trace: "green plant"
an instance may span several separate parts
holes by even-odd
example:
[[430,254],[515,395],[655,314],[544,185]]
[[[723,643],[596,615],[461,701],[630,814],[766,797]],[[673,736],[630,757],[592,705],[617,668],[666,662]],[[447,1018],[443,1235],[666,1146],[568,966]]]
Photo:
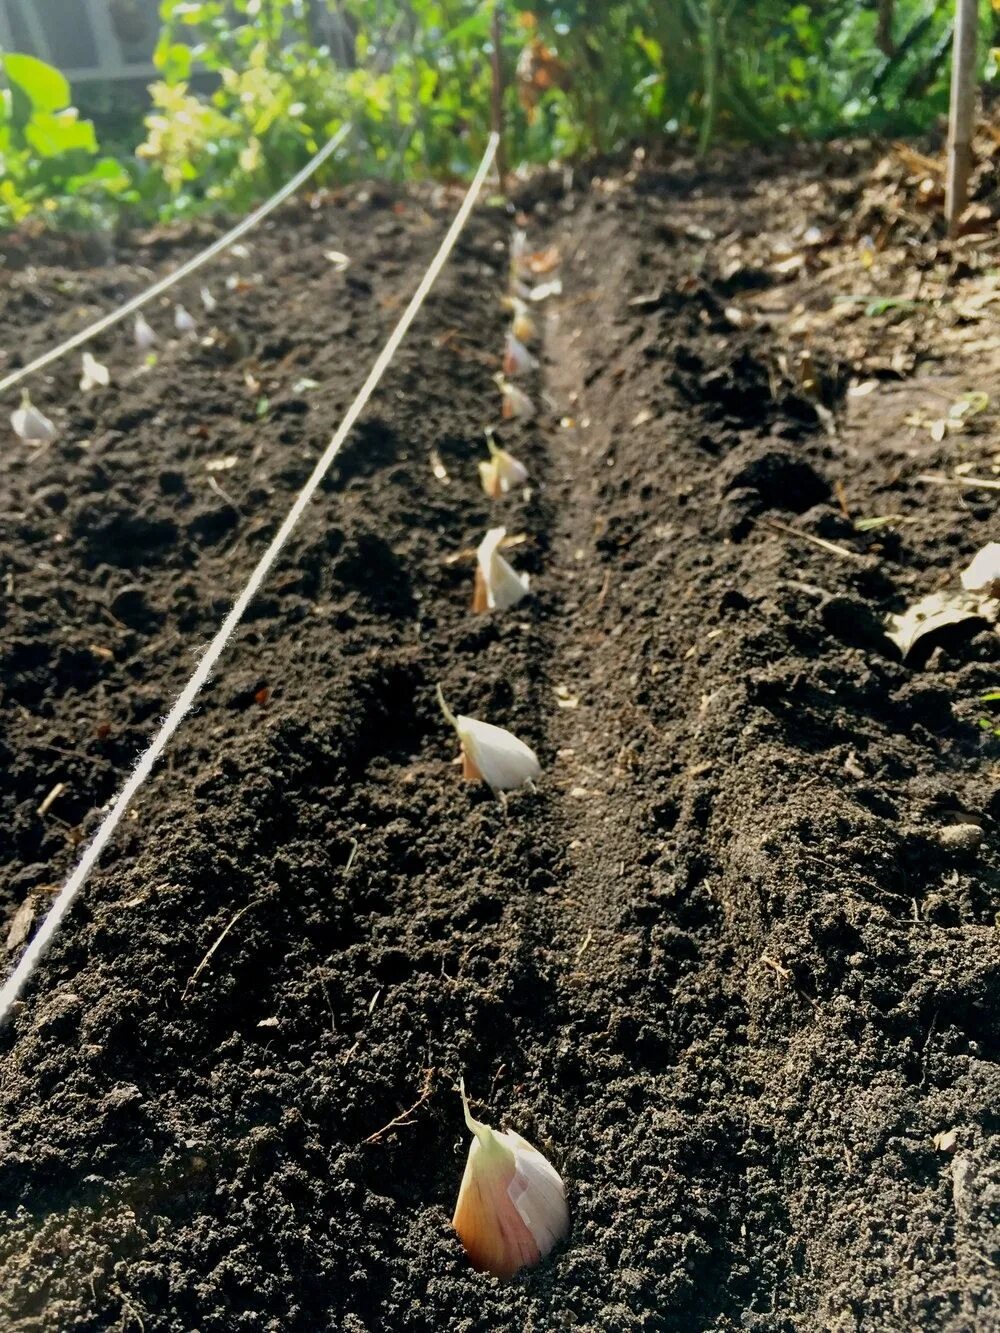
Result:
[[[274,190],[349,118],[356,130],[324,171],[326,176],[463,177],[481,156],[490,122],[493,11],[501,5],[506,157],[515,166],[617,151],[671,137],[704,152],[716,141],[770,142],[783,136],[818,137],[852,131],[898,133],[926,128],[946,107],[952,4],[947,0],[678,0],[340,0],[335,8],[324,0],[161,0],[161,29],[143,141],[128,168],[98,153],[94,127],[73,112],[63,76],[29,56],[5,56],[7,88],[0,104],[0,224],[39,212],[62,219],[99,217],[110,201],[129,200],[139,216],[171,217],[214,204],[240,211]],[[135,138],[119,127],[123,160]],[[122,0],[121,15],[133,14],[133,0]]]
[[110,203],[127,192],[131,179],[122,165],[114,159],[100,156],[93,124],[80,118],[70,102],[70,85],[58,70],[29,54],[5,53],[0,61],[6,87],[0,89],[0,225],[16,224],[36,213],[71,222],[99,221]]
[[[995,717],[981,716],[978,720],[979,727],[995,737],[1000,738],[1000,724]],[[994,704],[1000,702],[1000,690],[992,690],[983,693],[978,697],[981,704]]]
[[[184,212],[207,200],[242,209],[263,194],[273,191],[328,138],[342,118],[343,98],[337,98],[338,80],[327,52],[311,40],[308,6],[301,0],[209,0],[203,3],[161,0],[162,31],[153,57],[162,77],[149,88],[154,108],[146,118],[146,137],[136,154],[152,168],[153,184],[144,187],[166,213]],[[209,92],[195,91],[190,82],[198,74],[210,76],[214,85]]]

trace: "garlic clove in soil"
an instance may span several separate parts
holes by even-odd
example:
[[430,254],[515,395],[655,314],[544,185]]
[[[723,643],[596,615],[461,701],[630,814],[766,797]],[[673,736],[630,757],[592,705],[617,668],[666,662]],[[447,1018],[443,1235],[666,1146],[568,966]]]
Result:
[[137,314],[133,326],[133,336],[136,346],[142,351],[149,351],[158,341],[156,334],[142,314]]
[[507,381],[502,374],[494,377],[502,396],[502,416],[503,420],[520,419],[528,420],[535,415],[535,406],[531,399],[521,390]]
[[544,1156],[519,1135],[511,1131],[496,1131],[471,1117],[462,1080],[460,1087],[466,1124],[473,1136],[452,1223],[474,1268],[506,1279],[523,1268],[535,1266],[569,1231],[569,1215],[562,1178]]
[[968,591],[990,590],[994,584],[1000,582],[1000,543],[990,542],[979,551],[961,575],[962,586]]
[[13,429],[21,440],[36,445],[49,445],[57,438],[58,432],[54,423],[32,404],[28,392],[23,390],[20,407],[11,413],[10,420]]
[[174,323],[176,331],[182,334],[190,334],[196,332],[196,325],[195,321],[189,312],[181,304],[175,305],[174,316]]
[[506,791],[519,789],[540,776],[541,767],[533,750],[507,730],[463,715],[454,715],[446,704],[439,684],[437,690],[438,701],[446,719],[454,727],[461,744],[463,760],[463,778],[484,781],[495,794]]
[[88,350],[82,354],[82,373],[79,383],[80,390],[86,393],[96,387],[107,387],[110,382],[110,374],[107,366],[99,362]]
[[498,499],[526,481],[529,476],[526,467],[508,452],[496,445],[491,435],[487,432],[487,443],[490,454],[489,460],[478,463],[482,488],[491,499]]
[[524,344],[532,343],[537,336],[537,328],[534,320],[530,314],[526,301],[515,295],[508,295],[503,300],[502,305],[511,311],[512,319],[511,329],[515,337]]
[[217,307],[217,301],[207,285],[200,288],[200,298],[205,311],[210,314],[214,312]]
[[505,610],[517,604],[529,592],[529,575],[518,574],[500,554],[499,549],[506,536],[506,528],[498,527],[489,530],[477,549],[477,565],[473,603],[473,611],[479,613],[489,610]]
[[535,340],[537,331],[534,321],[525,313],[523,314],[515,314],[512,324],[512,333],[523,343],[529,343]]
[[505,375],[523,374],[538,366],[538,362],[512,330],[506,334],[503,362],[503,371]]
[[537,285],[529,289],[527,298],[536,303],[545,301],[551,296],[562,295],[563,286],[561,278],[556,277],[546,282]]
[[524,229],[516,228],[512,234],[509,253],[511,272],[512,276],[519,274],[525,268],[527,257],[527,234]]

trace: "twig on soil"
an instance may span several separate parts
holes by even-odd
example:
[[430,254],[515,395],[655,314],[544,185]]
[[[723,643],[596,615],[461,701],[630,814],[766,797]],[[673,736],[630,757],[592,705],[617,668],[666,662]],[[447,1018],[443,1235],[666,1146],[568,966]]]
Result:
[[772,968],[777,975],[785,982],[790,982],[792,978],[791,972],[777,961],[766,955],[762,955],[760,961],[764,964]]
[[317,976],[321,990],[324,996],[331,1020],[331,1031],[335,1036],[337,1032],[335,1011],[334,1011],[323,971],[322,964],[318,964],[313,970],[313,975]]
[[870,558],[865,554],[848,549],[821,537],[798,529],[774,519],[760,520],[764,526],[790,536],[804,540],[831,554],[859,563],[868,564]]
[[760,962],[771,968],[780,980],[791,986],[799,996],[808,1002],[814,1010],[818,1010],[819,1006],[815,1000],[810,996],[795,982],[792,972],[778,961],[767,955],[761,955]]
[[209,487],[226,503],[231,507],[240,518],[246,517],[236,502],[211,474],[207,479]]
[[592,942],[593,938],[593,933],[592,929],[588,928],[587,934],[577,950],[575,956],[575,961],[578,963]]
[[36,812],[39,817],[44,817],[58,798],[62,795],[66,788],[66,782],[58,782],[51,789],[38,807]]
[[252,908],[263,902],[264,898],[257,898],[246,904],[235,913],[205,954],[186,984],[181,996],[182,1003],[186,998],[189,990],[204,970],[214,954],[228,934],[243,916]]
[[1000,479],[991,479],[968,476],[949,476],[939,473],[926,473],[917,475],[916,480],[922,483],[943,486],[950,486],[973,489],[1000,490]]
[[395,1128],[411,1125],[413,1121],[409,1118],[430,1098],[433,1090],[433,1081],[437,1071],[434,1067],[424,1071],[424,1078],[419,1099],[410,1107],[401,1113],[387,1124],[362,1141],[362,1145],[373,1145],[379,1142],[386,1133]]
[[353,865],[360,846],[358,839],[350,839],[352,845],[350,854],[344,868],[344,872],[345,876],[349,873]]
[[922,1074],[919,1086],[922,1088],[926,1085],[928,1074],[928,1067],[930,1048],[938,1017],[938,1010],[935,1010],[931,1020],[927,1036],[922,1053]]

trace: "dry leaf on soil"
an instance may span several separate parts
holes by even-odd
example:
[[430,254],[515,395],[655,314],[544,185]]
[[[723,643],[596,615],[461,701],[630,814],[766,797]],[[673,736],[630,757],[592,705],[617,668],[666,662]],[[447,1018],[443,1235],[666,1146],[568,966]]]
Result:
[[886,621],[890,627],[886,631],[887,637],[898,646],[904,659],[919,640],[932,633],[967,620],[977,618],[992,621],[996,619],[997,603],[986,601],[980,596],[965,594],[951,594],[938,592],[926,595],[901,614],[890,614]]

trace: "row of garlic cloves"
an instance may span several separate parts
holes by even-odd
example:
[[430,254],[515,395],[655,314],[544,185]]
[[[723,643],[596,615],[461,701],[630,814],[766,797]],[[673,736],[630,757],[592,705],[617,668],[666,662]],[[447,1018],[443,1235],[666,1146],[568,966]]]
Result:
[[[474,1268],[507,1279],[523,1268],[535,1266],[570,1230],[564,1183],[554,1166],[535,1148],[514,1131],[498,1131],[472,1117],[462,1081],[460,1087],[466,1125],[473,1135],[452,1223]],[[497,798],[534,783],[542,769],[533,749],[505,728],[451,711],[439,685],[436,692],[441,710],[459,738],[464,778],[485,782]],[[473,612],[507,611],[529,593],[529,576],[516,571],[502,553],[507,534],[504,526],[491,527],[477,547]],[[526,344],[535,338],[536,330],[523,297],[514,293],[507,299],[514,316],[504,346],[503,373],[495,378],[502,395],[502,419],[530,420],[536,413],[532,399],[508,378],[534,369],[538,363]],[[478,465],[482,487],[489,499],[498,501],[528,481],[527,467],[499,445],[487,431],[489,458]],[[512,251],[514,285],[525,255],[524,233],[516,233]]]
[[[58,429],[53,421],[32,403],[28,390],[23,390],[20,405],[11,415],[10,422],[15,434],[24,442],[37,446],[51,445],[58,437]],[[109,387],[111,380],[110,370],[89,351],[83,351],[79,389],[86,394],[97,388]],[[138,313],[133,322],[133,340],[136,347],[148,355],[159,341],[159,337],[142,313]],[[174,308],[174,326],[178,335],[187,336],[197,333],[197,323],[184,305],[177,304]],[[202,303],[210,314],[218,304],[207,286],[201,289]]]

